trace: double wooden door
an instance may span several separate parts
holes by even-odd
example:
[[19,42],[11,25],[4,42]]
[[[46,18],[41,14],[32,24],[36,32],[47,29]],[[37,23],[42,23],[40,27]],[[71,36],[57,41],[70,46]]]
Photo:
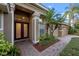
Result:
[[29,37],[29,23],[19,22],[15,22],[15,39],[24,39]]

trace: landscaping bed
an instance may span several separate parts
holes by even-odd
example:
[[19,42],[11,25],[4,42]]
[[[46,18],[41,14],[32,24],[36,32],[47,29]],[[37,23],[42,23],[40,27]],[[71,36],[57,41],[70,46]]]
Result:
[[45,34],[43,35],[38,39],[40,40],[39,43],[32,45],[40,52],[41,52],[50,46],[59,41],[56,37],[52,35]]
[[76,38],[72,38],[72,40],[70,42],[64,49],[60,54],[60,56],[79,56],[79,38],[75,37]]
[[44,45],[37,43],[39,44],[34,44],[33,46],[40,52],[44,51],[46,49],[55,43],[59,41],[60,40],[55,40],[57,41],[53,41],[48,44]]

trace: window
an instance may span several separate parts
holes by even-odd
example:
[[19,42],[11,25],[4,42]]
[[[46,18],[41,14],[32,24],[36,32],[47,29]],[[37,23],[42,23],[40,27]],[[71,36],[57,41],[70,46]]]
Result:
[[44,24],[40,24],[40,35],[44,34],[45,32],[45,25]]
[[15,20],[18,21],[25,22],[29,22],[29,20],[27,16],[23,15],[15,15]]
[[0,30],[3,30],[3,17],[1,13],[0,16]]

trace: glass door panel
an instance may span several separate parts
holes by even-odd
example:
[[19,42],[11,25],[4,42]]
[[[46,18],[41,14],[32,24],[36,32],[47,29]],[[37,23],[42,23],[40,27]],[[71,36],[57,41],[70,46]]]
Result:
[[28,24],[24,24],[24,37],[27,37],[28,35]]
[[16,38],[21,38],[21,23],[16,23]]

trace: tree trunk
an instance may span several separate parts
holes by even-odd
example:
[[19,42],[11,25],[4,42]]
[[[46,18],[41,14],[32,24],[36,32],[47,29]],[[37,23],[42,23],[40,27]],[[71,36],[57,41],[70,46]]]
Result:
[[53,35],[54,31],[54,26],[52,24],[50,27],[50,31],[51,33],[49,34]]
[[50,25],[46,24],[46,33],[48,33],[48,26]]

